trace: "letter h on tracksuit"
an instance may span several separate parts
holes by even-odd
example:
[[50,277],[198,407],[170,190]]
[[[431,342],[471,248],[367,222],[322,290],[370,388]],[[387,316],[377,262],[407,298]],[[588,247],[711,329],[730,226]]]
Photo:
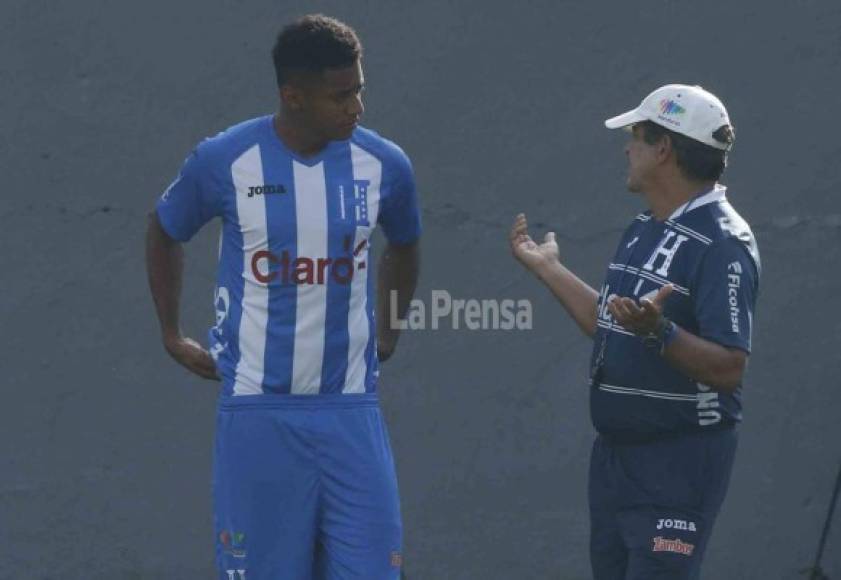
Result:
[[666,282],[675,286],[664,307],[664,314],[685,330],[721,345],[750,352],[750,337],[759,276],[759,255],[751,230],[726,199],[724,186],[718,185],[675,211],[669,219],[659,222],[648,212],[638,215],[626,231],[609,266],[598,304],[598,325],[591,362],[591,415],[598,434],[592,450],[589,487],[591,519],[591,560],[595,580],[677,580],[698,578],[703,554],[717,514],[726,493],[737,441],[736,424],[741,421],[741,386],[732,394],[720,393],[683,375],[639,338],[614,322],[606,306],[611,295],[639,298],[656,293]]

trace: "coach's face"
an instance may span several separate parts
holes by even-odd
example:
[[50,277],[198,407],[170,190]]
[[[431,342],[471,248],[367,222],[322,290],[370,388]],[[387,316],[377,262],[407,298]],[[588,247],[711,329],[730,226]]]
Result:
[[356,127],[364,110],[362,99],[362,92],[364,88],[364,78],[361,63],[358,59],[352,66],[339,69],[329,69],[306,82],[303,87],[302,113],[312,131],[327,141],[348,139]]
[[658,163],[659,144],[650,145],[644,139],[644,131],[640,125],[634,125],[631,132],[631,136],[625,148],[626,155],[628,160],[628,173],[626,181],[627,188],[632,192],[638,193],[643,191]]

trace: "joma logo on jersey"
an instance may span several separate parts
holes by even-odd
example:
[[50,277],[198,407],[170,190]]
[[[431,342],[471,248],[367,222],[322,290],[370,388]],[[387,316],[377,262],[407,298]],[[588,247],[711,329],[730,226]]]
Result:
[[734,333],[739,333],[739,316],[740,310],[738,307],[738,294],[741,283],[742,265],[738,262],[734,262],[728,265],[728,301],[730,313],[731,329]]
[[267,250],[256,251],[252,256],[251,263],[252,273],[257,281],[266,284],[279,279],[281,284],[312,285],[322,285],[331,280],[335,283],[343,285],[351,284],[356,270],[363,270],[367,266],[365,261],[356,262],[355,258],[367,248],[367,240],[363,239],[350,254],[351,242],[350,236],[346,236],[344,242],[344,248],[350,255],[337,258],[314,258],[299,256],[293,260],[288,251],[284,250],[279,256]]
[[656,528],[657,530],[666,529],[686,530],[693,532],[697,531],[695,522],[676,519],[659,519]]
[[249,186],[247,196],[250,198],[256,195],[283,194],[287,192],[285,186],[281,184],[273,185],[266,184],[261,186]]

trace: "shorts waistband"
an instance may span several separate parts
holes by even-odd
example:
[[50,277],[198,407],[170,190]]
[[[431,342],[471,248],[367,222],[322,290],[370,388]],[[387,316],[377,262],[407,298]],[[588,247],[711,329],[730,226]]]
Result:
[[269,394],[226,396],[220,396],[218,402],[218,410],[235,411],[253,409],[304,409],[309,410],[372,407],[379,407],[379,401],[377,393],[368,393],[346,394],[334,393],[336,394],[315,394],[311,395],[293,394]]
[[716,433],[729,430],[736,430],[737,422],[726,421],[712,426],[701,428],[678,431],[649,433],[599,433],[599,437],[608,444],[615,446],[640,445],[668,441],[683,438]]

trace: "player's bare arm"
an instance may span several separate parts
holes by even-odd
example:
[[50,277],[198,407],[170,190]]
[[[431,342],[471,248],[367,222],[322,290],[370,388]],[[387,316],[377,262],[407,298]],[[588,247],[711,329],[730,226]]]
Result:
[[210,354],[193,339],[183,336],[179,324],[179,308],[183,269],[183,249],[181,243],[168,236],[161,226],[156,212],[150,212],[146,240],[146,262],[148,279],[161,329],[163,343],[166,350],[177,362],[194,373],[206,379],[219,380],[214,362]]
[[529,236],[527,220],[525,214],[518,214],[509,233],[509,238],[512,254],[525,267],[543,281],[577,324],[583,333],[590,337],[595,335],[597,324],[597,312],[598,292],[591,287],[563,265],[559,259],[559,251],[554,232],[548,232],[545,237],[543,243],[539,244]]
[[[725,347],[700,337],[676,325],[674,336],[663,349],[662,353],[666,360],[682,372],[696,380],[719,391],[730,393],[734,392],[742,380],[748,355],[740,349]],[[654,335],[658,333],[665,322],[662,312],[665,301],[673,290],[672,285],[668,284],[661,288],[653,298],[642,298],[639,302],[627,297],[615,297],[608,302],[608,309],[616,321],[625,328],[641,336]]]
[[[392,328],[390,322],[404,318],[408,309],[416,288],[420,264],[420,250],[418,241],[410,244],[388,244],[380,260],[378,272],[378,286],[377,307],[378,331],[377,354],[379,361],[385,361],[393,355],[400,332],[399,328]],[[396,292],[397,312],[392,311],[391,291]]]

